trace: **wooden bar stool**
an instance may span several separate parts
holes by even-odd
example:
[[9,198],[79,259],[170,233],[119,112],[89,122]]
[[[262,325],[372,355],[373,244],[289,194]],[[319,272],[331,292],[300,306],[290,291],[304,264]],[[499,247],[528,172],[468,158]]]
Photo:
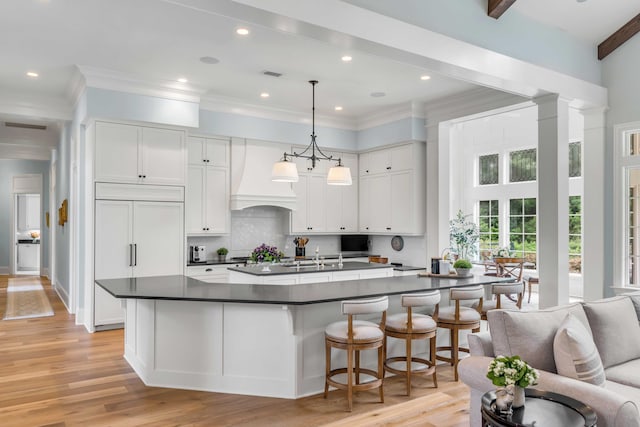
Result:
[[[450,330],[450,346],[442,347],[437,347],[437,351],[450,351],[451,356],[447,357],[439,355],[436,356],[437,360],[441,360],[450,363],[454,369],[454,379],[458,382],[458,373],[457,368],[459,360],[459,352],[469,352],[469,348],[459,348],[459,331],[469,329],[473,332],[480,332],[482,306],[483,302],[484,290],[482,286],[475,286],[471,287],[457,288],[450,289],[450,301],[455,301],[455,306],[440,308],[437,323],[438,327],[445,328]],[[476,300],[478,303],[476,308],[461,306],[460,301]]]
[[[406,377],[406,393],[410,397],[411,385],[411,378],[412,374],[432,375],[434,384],[437,389],[436,364],[436,338],[439,303],[441,298],[439,289],[431,292],[401,295],[401,306],[407,308],[407,312],[388,316],[385,329],[385,357],[384,370],[389,372]],[[388,337],[396,338],[405,340],[406,352],[404,356],[386,358]],[[430,360],[412,356],[412,340],[429,339],[430,349]],[[413,307],[423,307],[430,306],[435,307],[433,316],[412,312]],[[405,369],[397,369],[390,365],[397,362],[403,362],[407,365]],[[412,362],[417,363],[418,367],[412,369]]]
[[[481,318],[483,320],[487,320],[487,311],[495,309],[521,309],[524,292],[524,282],[518,283],[495,283],[491,285],[491,292],[495,297],[495,299],[491,301],[484,301],[480,310]],[[518,295],[515,303],[508,297],[511,295]],[[502,302],[501,296],[507,296],[506,301]],[[477,308],[478,302],[473,303],[473,308]]]
[[[334,322],[326,327],[325,331],[326,367],[324,397],[327,398],[329,386],[344,390],[347,390],[348,410],[352,411],[353,392],[379,388],[380,402],[384,403],[383,387],[384,369],[383,365],[384,357],[384,332],[386,320],[386,311],[388,307],[388,296],[362,300],[348,300],[341,303],[341,313],[348,316],[347,321]],[[378,349],[378,360],[377,371],[360,367],[360,350]],[[331,348],[335,348],[347,351],[347,368],[331,369]],[[354,320],[354,316],[360,314],[372,314],[382,312],[380,324],[362,320]],[[347,379],[346,383],[339,382],[332,377],[347,373]],[[372,381],[361,383],[360,379],[361,373],[374,377]]]

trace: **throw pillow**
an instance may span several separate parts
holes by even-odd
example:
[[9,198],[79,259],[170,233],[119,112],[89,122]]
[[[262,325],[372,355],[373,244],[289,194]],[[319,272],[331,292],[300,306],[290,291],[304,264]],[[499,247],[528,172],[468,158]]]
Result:
[[590,333],[583,323],[571,314],[568,313],[555,335],[553,346],[556,369],[558,374],[603,387],[605,386],[605,372],[596,346]]
[[635,310],[630,298],[626,296],[618,296],[597,301],[585,302],[583,306],[587,316],[591,332],[605,369],[632,360],[640,358],[640,328]]

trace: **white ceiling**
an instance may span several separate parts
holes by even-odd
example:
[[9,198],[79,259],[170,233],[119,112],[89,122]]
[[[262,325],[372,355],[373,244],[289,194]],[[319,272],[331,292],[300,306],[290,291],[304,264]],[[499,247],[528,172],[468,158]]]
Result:
[[517,0],[506,13],[516,11],[544,24],[561,29],[574,36],[597,46],[626,23],[640,13],[640,0],[587,0],[583,1],[571,0]]
[[[256,25],[250,26],[251,34],[243,38],[234,32],[243,22],[180,5],[168,0],[1,0],[0,5],[0,29],[7,37],[0,37],[0,96],[25,99],[67,99],[77,65],[108,70],[143,81],[174,83],[182,76],[190,80],[184,87],[200,91],[204,97],[230,99],[255,105],[295,112],[311,112],[311,89],[308,79],[320,80],[316,90],[316,113],[355,121],[382,109],[414,101],[422,102],[441,98],[471,89],[472,85],[414,66],[350,49],[348,41],[332,44]],[[513,10],[598,43],[640,11],[640,0],[587,0],[584,4],[573,0],[518,0],[507,13]],[[198,61],[203,55],[220,59],[218,64],[208,65]],[[283,73],[279,78],[263,76],[265,70]],[[28,78],[25,74],[29,69],[41,74],[37,79]],[[353,57],[352,63],[343,63],[340,58],[347,53]],[[371,92],[385,92],[386,96],[378,98],[370,97]],[[269,99],[261,99],[259,94],[265,91],[270,93]],[[418,77],[428,73],[432,78],[424,82]],[[336,104],[344,107],[342,112],[333,111]]]

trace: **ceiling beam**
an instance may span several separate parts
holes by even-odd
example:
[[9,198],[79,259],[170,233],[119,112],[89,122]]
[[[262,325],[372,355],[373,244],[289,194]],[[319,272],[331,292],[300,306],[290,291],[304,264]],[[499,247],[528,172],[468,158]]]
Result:
[[496,19],[500,18],[502,15],[516,0],[488,0],[488,15]]
[[640,14],[638,14],[604,41],[598,46],[598,59],[601,60],[611,53],[625,42],[631,38],[640,31]]

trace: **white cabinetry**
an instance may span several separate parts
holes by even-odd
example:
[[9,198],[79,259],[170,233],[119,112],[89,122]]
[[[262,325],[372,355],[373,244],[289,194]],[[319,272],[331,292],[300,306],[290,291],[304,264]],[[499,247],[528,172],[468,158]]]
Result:
[[[320,161],[312,170],[307,159],[294,159],[298,168],[299,176],[299,181],[292,184],[292,188],[297,198],[297,209],[291,212],[291,233],[317,233],[334,234],[358,231],[358,187],[356,178],[351,186],[342,186],[328,185],[326,181],[327,171],[336,163],[327,161]],[[350,167],[352,176],[357,178],[358,163],[356,154],[326,152],[327,155],[332,155],[336,158],[341,158],[344,166]]]
[[189,161],[186,194],[186,230],[188,234],[220,234],[229,232],[229,142],[221,139],[189,137],[188,156]]
[[360,210],[360,231],[365,233],[378,234],[394,234],[417,235],[423,234],[425,230],[425,169],[426,161],[424,144],[416,142],[405,144],[364,153],[360,154]]
[[18,194],[18,231],[35,230],[40,230],[40,196],[37,194]]
[[185,185],[186,152],[185,136],[183,131],[104,122],[95,122],[95,180],[101,182],[111,182],[168,185]]
[[[182,274],[184,264],[183,201],[151,201],[117,200],[132,197],[124,191],[119,194],[113,190],[114,184],[110,186],[109,192],[102,191],[99,183],[96,196],[112,198],[116,200],[96,200],[95,215],[95,279],[154,276]],[[96,285],[94,296],[94,326],[101,327],[122,323],[124,319],[124,313],[118,300]],[[162,187],[155,187],[154,193],[161,199]],[[167,198],[174,198],[172,191]],[[125,186],[123,190],[130,189]]]
[[40,244],[22,243],[18,244],[17,264],[18,270],[38,270],[40,267]]
[[192,277],[198,280],[210,283],[225,283],[229,281],[229,272],[227,268],[233,266],[240,266],[240,264],[225,264],[221,265],[213,265],[191,266],[186,267],[186,276]]

